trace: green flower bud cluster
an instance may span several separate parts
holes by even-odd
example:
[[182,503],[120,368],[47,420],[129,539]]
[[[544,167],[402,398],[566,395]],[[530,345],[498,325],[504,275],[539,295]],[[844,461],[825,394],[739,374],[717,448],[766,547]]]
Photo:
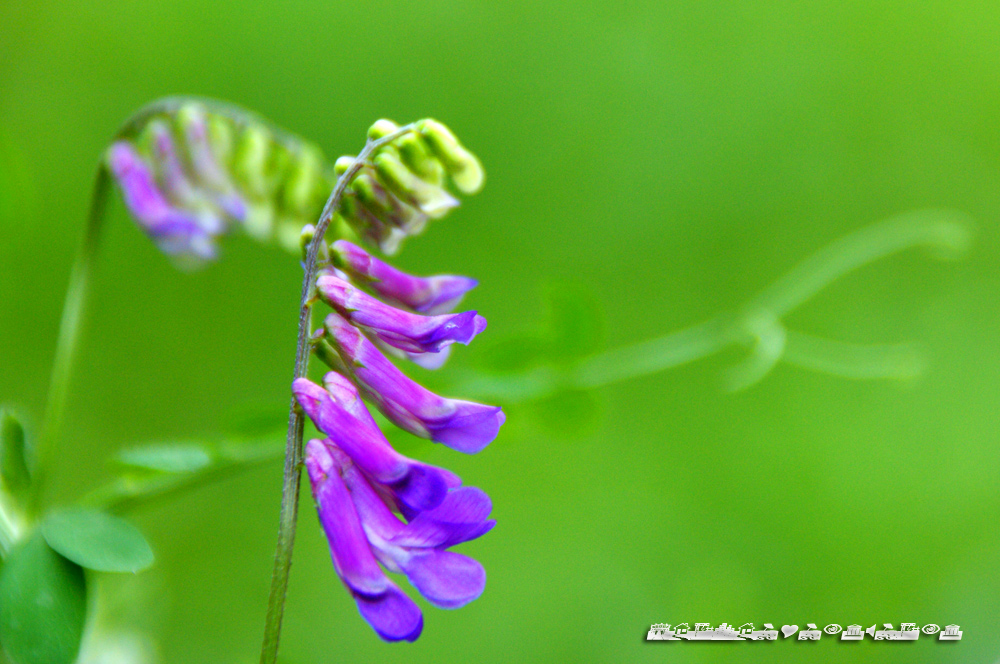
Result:
[[[429,220],[441,218],[460,203],[446,188],[448,181],[460,192],[466,194],[476,193],[483,186],[484,174],[479,160],[460,143],[446,126],[434,120],[426,119],[414,123],[413,130],[403,134],[375,151],[357,173],[345,193],[338,211],[338,221],[342,230],[346,227],[363,240],[376,245],[386,254],[394,254],[405,237],[421,233]],[[383,119],[373,124],[368,133],[369,140],[379,140],[399,131],[400,127],[392,121]],[[355,157],[345,156],[336,160],[334,174],[340,178],[354,163]]]

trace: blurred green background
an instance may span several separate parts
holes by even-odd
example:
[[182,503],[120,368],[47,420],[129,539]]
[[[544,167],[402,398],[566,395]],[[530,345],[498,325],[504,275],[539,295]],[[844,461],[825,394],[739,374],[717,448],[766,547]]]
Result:
[[[425,610],[425,634],[414,645],[383,645],[362,621],[336,576],[305,490],[281,650],[286,663],[370,661],[746,661],[995,662],[1000,656],[1000,324],[1000,38],[1000,4],[993,2],[435,2],[6,2],[0,3],[0,398],[40,415],[70,261],[82,229],[94,165],[120,122],[142,104],[168,94],[198,94],[235,101],[316,142],[331,156],[357,151],[372,120],[436,117],[449,124],[487,166],[486,190],[406,247],[396,263],[415,272],[474,274],[482,283],[467,301],[491,321],[481,341],[454,354],[452,370],[472,365],[491,343],[536,324],[544,284],[563,281],[591,294],[604,311],[607,348],[653,337],[737,306],[814,250],[851,230],[915,206],[953,207],[978,221],[974,249],[962,263],[938,263],[911,251],[851,274],[789,317],[796,329],[861,343],[919,340],[932,361],[925,376],[909,384],[853,382],[782,366],[754,388],[731,396],[721,389],[720,372],[742,357],[738,352],[597,391],[601,417],[590,427],[543,429],[516,406],[498,440],[476,458],[424,444],[406,451],[452,469],[493,496],[498,527],[462,549],[485,564],[490,579],[483,597],[459,611]],[[289,396],[301,268],[279,250],[232,238],[222,261],[192,275],[176,272],[115,203],[99,266],[50,500],[70,502],[111,476],[105,460],[123,445],[222,434],[242,412],[273,411],[279,421]],[[256,662],[262,630],[280,498],[279,462],[131,513],[158,553],[155,569],[117,583],[126,621],[154,636],[161,662]],[[741,644],[644,643],[650,622],[960,624],[966,635],[960,643],[789,642]]]

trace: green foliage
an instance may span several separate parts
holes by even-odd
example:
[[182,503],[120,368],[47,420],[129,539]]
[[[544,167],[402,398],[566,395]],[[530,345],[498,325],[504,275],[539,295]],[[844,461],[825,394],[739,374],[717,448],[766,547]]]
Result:
[[82,635],[86,613],[86,589],[83,571],[79,566],[61,556],[48,546],[40,533],[36,532],[12,551],[0,571],[0,644],[13,664],[69,664],[75,660]]
[[139,530],[122,519],[100,511],[86,508],[70,508],[53,513],[44,520],[40,528],[41,532],[50,547],[68,559],[85,568],[105,572],[138,572],[152,565],[154,558],[152,550]]
[[167,443],[123,450],[117,455],[116,460],[120,465],[127,468],[157,472],[175,473],[194,472],[205,468],[213,462],[212,455],[203,446],[187,443]]

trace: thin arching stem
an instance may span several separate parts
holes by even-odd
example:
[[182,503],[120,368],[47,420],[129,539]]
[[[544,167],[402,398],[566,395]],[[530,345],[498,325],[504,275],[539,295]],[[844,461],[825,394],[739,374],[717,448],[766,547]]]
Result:
[[28,508],[30,514],[38,513],[50,458],[58,441],[68,397],[72,366],[76,354],[88,289],[98,249],[110,180],[107,170],[103,164],[99,167],[95,178],[86,228],[73,265],[63,308],[42,428],[36,449],[36,459]]
[[512,403],[541,399],[565,390],[588,390],[642,377],[705,358],[737,343],[750,348],[751,356],[728,376],[727,387],[732,390],[747,388],[767,375],[780,361],[844,377],[872,379],[904,379],[916,376],[922,367],[918,351],[911,345],[860,346],[814,337],[786,329],[781,319],[840,277],[867,264],[906,249],[921,246],[933,249],[940,258],[958,256],[971,242],[966,216],[946,210],[925,210],[903,214],[845,236],[810,256],[736,311],[660,337],[583,358],[574,368],[542,366],[510,375],[471,374],[461,381],[456,392]]
[[[272,664],[276,661],[296,528],[302,459],[302,438],[305,418],[292,398],[286,442],[282,500],[277,545],[273,569],[260,662],[264,664]],[[379,139],[369,141],[350,167],[338,180],[321,214],[307,252],[300,304],[297,347],[294,371],[294,378],[304,377],[307,373],[310,348],[308,341],[311,328],[311,313],[317,268],[317,258],[326,231],[349,183],[364,166],[373,152],[415,129],[411,123]]]

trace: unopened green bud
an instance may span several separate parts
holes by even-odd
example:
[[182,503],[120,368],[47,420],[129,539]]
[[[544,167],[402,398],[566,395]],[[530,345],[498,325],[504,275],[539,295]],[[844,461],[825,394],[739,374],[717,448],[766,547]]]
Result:
[[26,458],[26,437],[24,428],[19,419],[10,411],[6,409],[0,409],[0,479],[4,488],[12,495],[17,495],[24,491],[30,484],[30,475]]
[[460,144],[455,136],[445,125],[432,119],[427,119],[417,122],[417,128],[421,135],[426,141],[432,152],[441,160],[456,186],[462,192],[468,194],[475,193],[481,189],[484,181],[484,172],[478,159]]
[[325,181],[323,174],[323,157],[314,149],[304,149],[292,165],[288,178],[285,183],[283,195],[283,202],[285,209],[297,215],[311,214],[316,208],[318,199],[321,194],[321,188]]
[[381,181],[397,196],[417,207],[429,217],[436,218],[444,216],[449,209],[458,205],[458,201],[441,187],[425,181],[408,169],[403,163],[395,150],[388,149],[380,152],[373,160],[373,165]]
[[355,162],[355,157],[346,155],[338,158],[334,165],[334,174],[339,178],[345,174]]
[[444,174],[444,169],[440,161],[435,158],[426,144],[418,133],[408,133],[392,143],[397,147],[401,159],[408,168],[424,180],[436,185],[441,185]]
[[368,138],[371,140],[377,140],[391,134],[399,129],[399,125],[392,121],[387,119],[379,119],[368,129]]
[[212,147],[213,153],[220,164],[224,169],[228,169],[233,156],[234,144],[234,128],[228,119],[216,114],[208,114],[207,119],[208,139]]
[[315,226],[312,224],[306,224],[301,230],[299,237],[299,245],[303,259],[307,257],[309,246],[315,235]]
[[351,188],[354,192],[358,202],[380,219],[385,219],[393,210],[387,193],[370,172],[360,172],[352,182]]
[[[304,260],[308,257],[309,248],[315,236],[315,226],[312,224],[307,224],[301,228],[299,235],[299,248]],[[329,250],[327,245],[324,241],[320,246],[317,253],[317,260],[321,263],[330,263]]]
[[247,190],[252,196],[263,198],[269,193],[268,172],[268,164],[273,143],[269,132],[259,126],[251,125],[246,128],[240,137],[236,147],[233,162],[233,171],[236,176],[245,186]]

